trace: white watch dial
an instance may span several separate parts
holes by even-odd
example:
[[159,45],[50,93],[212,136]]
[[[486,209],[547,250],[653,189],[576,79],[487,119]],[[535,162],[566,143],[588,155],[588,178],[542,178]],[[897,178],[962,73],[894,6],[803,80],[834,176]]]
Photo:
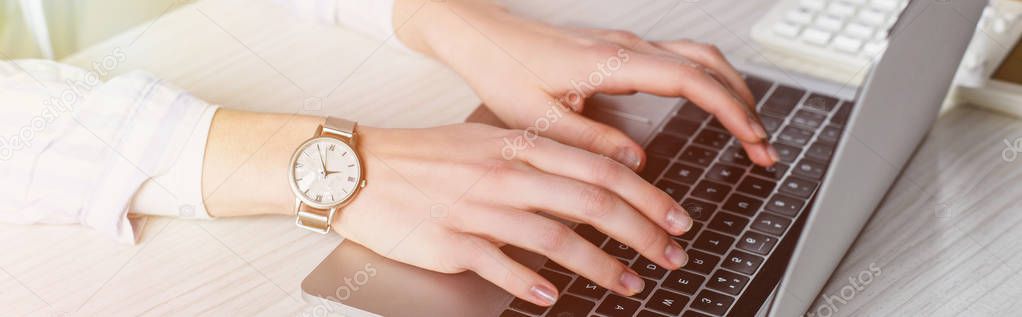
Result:
[[333,138],[323,137],[310,140],[299,151],[293,163],[293,182],[300,195],[306,203],[322,206],[332,206],[340,203],[352,195],[359,185],[361,168],[359,159],[351,147],[345,143]]

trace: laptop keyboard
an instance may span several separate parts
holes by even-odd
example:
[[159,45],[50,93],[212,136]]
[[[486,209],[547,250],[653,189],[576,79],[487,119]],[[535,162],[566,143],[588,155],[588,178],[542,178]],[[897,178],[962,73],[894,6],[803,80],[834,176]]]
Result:
[[[646,288],[640,293],[627,298],[611,292],[551,261],[538,271],[561,290],[562,297],[551,308],[537,306],[520,299],[514,299],[500,317],[545,316],[638,316],[642,317],[673,316],[691,317],[737,315],[735,304],[745,296],[758,296],[759,305],[779,279],[788,259],[767,263],[779,250],[778,244],[794,231],[801,232],[799,218],[805,213],[826,171],[854,103],[749,76],[746,81],[760,103],[758,111],[780,157],[780,162],[769,168],[754,166],[739,144],[718,121],[692,103],[685,103],[646,147],[649,158],[642,176],[679,201],[695,221],[691,230],[684,235],[673,237],[688,251],[689,263],[679,270],[669,271],[646,259],[629,247],[605,235],[589,225],[579,224],[574,228],[577,233],[632,268],[644,278]],[[749,291],[756,280],[768,281],[757,292]],[[781,269],[765,270],[769,264],[780,265]],[[788,242],[788,252],[779,257],[788,257],[793,244]],[[746,308],[741,314],[755,311]]]

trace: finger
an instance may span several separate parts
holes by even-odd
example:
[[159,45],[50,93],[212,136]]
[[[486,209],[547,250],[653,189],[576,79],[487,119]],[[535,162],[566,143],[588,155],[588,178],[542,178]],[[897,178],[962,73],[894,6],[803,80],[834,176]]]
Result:
[[[710,75],[714,71],[696,63],[684,63],[673,59],[649,55],[632,56],[631,62],[623,67],[617,75],[609,77],[608,84],[619,85],[618,89],[632,88],[646,92],[664,96],[677,96],[686,97],[694,103],[713,115],[741,142],[750,145],[763,142],[767,136],[756,115],[728,89]],[[756,161],[757,164],[770,165],[772,161]]]
[[462,258],[461,262],[465,268],[474,272],[481,277],[517,297],[540,306],[552,306],[559,296],[557,290],[552,283],[533,271],[509,257],[493,244],[480,238],[469,235],[460,235],[456,244]]
[[609,255],[574,232],[564,224],[527,211],[508,209],[478,210],[466,216],[463,222],[465,231],[517,246],[542,255],[608,289],[624,295],[633,295],[643,289],[643,280],[620,261]]
[[757,102],[742,76],[726,58],[722,52],[715,46],[686,40],[674,41],[652,42],[651,44],[655,46],[691,59],[701,64],[711,68],[724,77],[726,81],[750,107],[755,107]]
[[682,235],[692,227],[692,220],[684,209],[670,196],[621,164],[601,156],[547,139],[537,139],[534,147],[522,153],[520,159],[543,171],[607,188],[661,227],[673,235]]
[[[547,110],[544,118],[550,124],[544,124],[545,129],[540,134],[563,143],[586,150],[590,152],[610,157],[636,171],[641,170],[645,161],[645,152],[640,145],[620,130],[595,121],[580,114],[557,106],[554,106]],[[543,102],[545,104],[557,105],[556,101],[551,99]]]
[[556,175],[520,169],[503,169],[491,173],[491,180],[485,186],[493,186],[490,190],[508,194],[488,197],[493,204],[511,206],[517,209],[549,212],[556,216],[577,222],[588,223],[621,242],[628,245],[653,262],[668,268],[679,268],[687,262],[687,258],[679,245],[654,223],[615,194],[605,188]]

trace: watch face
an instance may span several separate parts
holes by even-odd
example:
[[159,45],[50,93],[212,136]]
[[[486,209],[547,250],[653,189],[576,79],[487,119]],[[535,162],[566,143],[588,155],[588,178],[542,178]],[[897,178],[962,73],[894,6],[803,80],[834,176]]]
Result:
[[292,177],[293,187],[299,196],[305,203],[314,207],[323,208],[330,207],[344,202],[358,188],[361,177],[361,162],[351,147],[347,144],[337,139],[326,137],[310,139],[298,151],[292,161]]

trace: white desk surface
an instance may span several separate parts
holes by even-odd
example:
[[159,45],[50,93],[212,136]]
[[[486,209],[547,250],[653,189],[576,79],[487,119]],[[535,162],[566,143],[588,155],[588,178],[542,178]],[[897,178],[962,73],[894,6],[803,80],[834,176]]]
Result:
[[[406,54],[349,31],[297,21],[282,10],[260,1],[214,0],[174,8],[165,15],[64,61],[85,66],[121,47],[129,58],[115,73],[145,69],[212,102],[250,110],[296,112],[310,96],[324,98],[324,110],[305,113],[343,115],[371,125],[393,127],[421,127],[461,122],[480,101],[454,73],[432,61]],[[210,221],[186,221],[162,218],[150,219],[138,246],[120,245],[95,232],[75,226],[0,226],[0,310],[2,315],[299,315],[311,308],[301,300],[300,281],[341,240],[337,235],[320,236],[297,230],[289,217],[261,217]],[[1022,122],[973,108],[959,108],[942,117],[826,288],[825,294],[839,295],[849,276],[856,276],[874,263],[883,272],[845,304],[837,303],[837,315],[876,316],[903,315],[1000,315],[1022,309],[1022,243],[1022,230],[1015,230],[1022,221],[1022,157],[1013,163],[1002,160],[1003,140],[1022,136]],[[732,56],[755,54],[747,29],[771,5],[767,0],[701,1],[551,1],[514,1],[515,11],[557,23],[628,29],[655,39],[687,37],[715,43]]]

